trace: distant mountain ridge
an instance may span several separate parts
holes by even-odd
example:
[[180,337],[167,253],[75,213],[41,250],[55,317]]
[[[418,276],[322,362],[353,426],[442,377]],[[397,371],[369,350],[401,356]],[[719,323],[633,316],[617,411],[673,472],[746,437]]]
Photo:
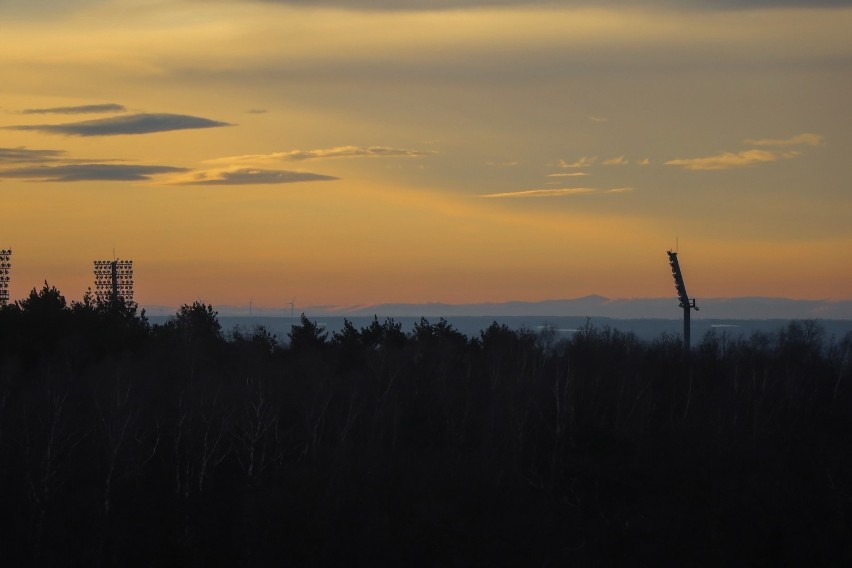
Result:
[[[621,318],[654,318],[679,319],[682,312],[674,298],[656,298],[612,299],[597,295],[590,295],[578,298],[550,300],[534,302],[514,301],[498,303],[451,304],[447,303],[391,303],[345,306],[295,306],[295,313],[318,317],[327,316],[376,316],[380,317],[423,316],[429,318],[471,316],[579,316]],[[698,298],[699,312],[693,312],[692,318],[723,319],[852,319],[852,300],[803,300],[767,297]],[[257,316],[290,316],[290,308],[269,308],[254,306],[251,312]],[[222,316],[245,316],[249,314],[249,306],[213,306]],[[170,315],[176,313],[176,308],[152,305],[144,306],[150,315]]]
[[[345,308],[328,313],[336,315],[424,316],[428,317],[451,316],[592,316],[616,318],[679,318],[682,312],[675,298],[610,299],[596,294],[580,298],[531,302],[518,301],[501,303],[462,304],[429,303],[425,304],[381,304],[369,306]],[[693,318],[733,319],[852,319],[852,301],[801,300],[761,297],[741,297],[737,298],[711,298],[698,300],[699,312],[693,312]]]

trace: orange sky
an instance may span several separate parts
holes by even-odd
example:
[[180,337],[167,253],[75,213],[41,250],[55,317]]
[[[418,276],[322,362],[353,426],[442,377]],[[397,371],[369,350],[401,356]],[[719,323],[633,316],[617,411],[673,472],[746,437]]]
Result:
[[664,251],[678,244],[691,296],[712,297],[763,295],[813,299],[852,299],[852,201],[848,160],[852,147],[852,37],[852,8],[764,7],[760,1],[739,3],[736,9],[671,8],[669,4],[579,3],[472,2],[467,10],[440,9],[446,3],[392,2],[230,2],[103,0],[57,2],[38,0],[30,8],[0,7],[0,190],[6,212],[0,243],[13,248],[12,299],[47,280],[73,300],[92,284],[92,260],[113,255],[135,260],[137,300],[144,305],[177,305],[199,299],[218,304],[284,305],[296,296],[302,306],[434,301],[455,303],[554,299],[596,294],[612,297],[659,297],[673,294]]

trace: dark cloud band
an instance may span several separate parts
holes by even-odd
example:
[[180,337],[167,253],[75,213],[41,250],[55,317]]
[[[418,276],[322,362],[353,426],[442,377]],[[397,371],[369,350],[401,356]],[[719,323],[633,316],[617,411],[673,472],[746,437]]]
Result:
[[98,136],[146,134],[179,130],[231,126],[228,123],[187,115],[158,113],[141,113],[114,117],[61,124],[25,125],[9,126],[5,129],[24,131],[35,131],[76,136]]
[[0,164],[42,163],[56,161],[66,153],[60,150],[35,150],[24,147],[17,147],[15,148],[0,148]]
[[185,172],[186,168],[166,166],[115,164],[97,164],[75,164],[55,166],[40,166],[0,170],[0,178],[25,179],[52,182],[100,181],[141,181],[150,180],[152,175]]
[[274,170],[251,168],[243,168],[234,170],[207,172],[197,172],[178,182],[177,185],[198,185],[205,186],[238,185],[279,184],[318,181],[330,181],[340,179],[335,177],[307,172],[299,172],[284,170]]
[[108,104],[101,104],[73,106],[25,109],[19,112],[27,115],[38,114],[88,114],[114,112],[122,112],[126,110],[125,106],[118,104],[110,103]]

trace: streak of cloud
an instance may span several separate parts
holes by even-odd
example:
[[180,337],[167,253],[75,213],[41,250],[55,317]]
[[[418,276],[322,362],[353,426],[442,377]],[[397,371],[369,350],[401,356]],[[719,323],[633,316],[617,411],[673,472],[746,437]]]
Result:
[[803,145],[812,146],[821,146],[824,142],[824,137],[818,134],[809,133],[805,133],[786,139],[748,139],[743,142],[752,146],[767,147],[787,147]]
[[89,114],[113,112],[124,112],[126,109],[123,105],[112,103],[106,104],[98,104],[74,106],[39,108],[25,109],[19,112],[24,115],[41,114]]
[[574,161],[576,162],[569,163],[564,160],[560,159],[557,165],[561,168],[584,168],[592,166],[597,160],[597,156],[584,156]]
[[590,174],[586,172],[568,172],[564,173],[555,173],[547,174],[547,177],[580,177],[589,176]]
[[60,150],[39,150],[29,149],[23,146],[14,148],[0,148],[0,164],[42,163],[56,161],[66,153]]
[[697,171],[704,170],[725,170],[746,167],[757,164],[774,162],[784,159],[790,159],[800,154],[794,151],[782,152],[775,152],[755,149],[738,152],[725,152],[712,156],[670,160],[664,163],[668,165],[680,166],[685,169]]
[[566,197],[591,194],[614,193],[624,193],[633,191],[633,188],[616,188],[605,190],[601,190],[597,188],[578,187],[572,188],[548,189],[539,189],[510,192],[487,194],[480,195],[479,197],[493,199],[518,198]]
[[136,135],[190,129],[198,129],[227,126],[232,124],[204,118],[187,115],[159,113],[140,113],[99,119],[60,124],[20,125],[4,127],[5,129],[23,131],[36,131],[74,136],[85,136]]
[[627,165],[629,162],[623,155],[602,161],[602,165]]
[[340,178],[307,172],[283,170],[275,170],[252,168],[229,168],[231,169],[196,171],[184,176],[177,177],[168,183],[176,185],[192,185],[207,186],[240,185],[283,184],[319,181],[332,181]]
[[0,170],[0,178],[23,179],[47,182],[109,181],[143,181],[150,180],[151,176],[186,171],[186,168],[166,166],[113,164],[94,163],[90,164],[70,164],[55,166],[38,166]]
[[234,156],[208,160],[207,163],[248,164],[267,164],[318,159],[339,158],[382,157],[420,157],[434,154],[435,152],[394,148],[381,146],[362,147],[354,146],[343,146],[323,149],[297,150],[265,154]]

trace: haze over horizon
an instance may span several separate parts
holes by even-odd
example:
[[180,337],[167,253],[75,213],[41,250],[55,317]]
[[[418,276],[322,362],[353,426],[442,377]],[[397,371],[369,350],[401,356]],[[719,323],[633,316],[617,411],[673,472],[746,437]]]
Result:
[[302,306],[535,302],[597,294],[609,298],[669,298],[675,295],[664,252],[678,246],[689,295],[701,298],[765,297],[852,301],[852,202],[848,161],[852,148],[852,1],[630,2],[621,1],[417,0],[239,0],[232,2],[113,0],[38,0],[0,5],[0,186],[6,211],[0,245],[13,248],[11,299],[18,299],[45,280],[76,300],[93,284],[92,260],[117,256],[135,261],[136,299],[141,305],[175,306],[201,299],[216,306],[287,306],[294,296]]
[[[262,323],[270,318],[297,319],[302,315],[312,318],[413,318],[451,318],[505,318],[561,318],[648,319],[661,319],[682,320],[682,312],[676,297],[646,298],[608,298],[593,295],[579,298],[524,302],[517,301],[458,304],[438,303],[386,303],[363,305],[300,305],[268,306],[253,304],[212,306],[220,317],[241,319],[241,324]],[[846,320],[852,322],[852,301],[815,300],[757,297],[735,298],[698,298],[699,309],[692,317],[697,320]],[[152,318],[174,317],[180,306],[148,304],[140,306]]]

